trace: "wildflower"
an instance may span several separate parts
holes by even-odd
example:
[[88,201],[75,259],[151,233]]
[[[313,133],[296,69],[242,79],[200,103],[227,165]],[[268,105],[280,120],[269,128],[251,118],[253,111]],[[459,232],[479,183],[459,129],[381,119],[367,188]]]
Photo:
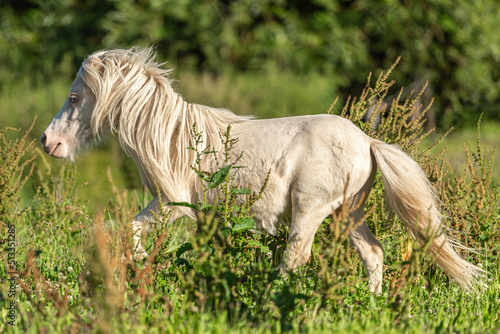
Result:
[[70,265],[70,268],[69,266],[67,270],[70,272],[74,271],[73,270],[73,269]]

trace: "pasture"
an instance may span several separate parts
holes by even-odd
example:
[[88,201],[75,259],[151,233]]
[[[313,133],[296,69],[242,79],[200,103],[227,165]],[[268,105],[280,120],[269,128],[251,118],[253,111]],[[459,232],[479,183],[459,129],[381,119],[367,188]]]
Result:
[[[479,279],[476,291],[464,291],[454,284],[410,238],[384,205],[383,186],[378,175],[368,203],[368,224],[386,250],[382,294],[376,297],[368,292],[365,270],[356,252],[349,244],[346,233],[353,225],[345,211],[327,219],[314,239],[312,258],[297,272],[283,278],[276,271],[284,250],[288,229],[281,228],[277,237],[249,233],[245,228],[231,229],[221,224],[219,216],[232,216],[241,226],[249,222],[248,207],[236,208],[227,205],[232,193],[246,191],[226,177],[220,184],[219,203],[198,203],[198,220],[181,219],[170,227],[162,223],[168,219],[168,205],[156,219],[157,227],[145,242],[151,256],[140,262],[125,261],[122,256],[131,252],[131,232],[127,224],[151,198],[142,188],[135,168],[113,137],[92,152],[77,158],[77,164],[52,160],[41,152],[38,138],[64,101],[71,83],[57,81],[28,91],[28,84],[21,82],[6,90],[1,97],[0,180],[2,259],[0,271],[2,300],[0,331],[13,333],[122,332],[192,333],[371,332],[402,332],[419,333],[452,332],[484,333],[500,331],[499,220],[499,175],[492,144],[497,143],[498,125],[482,124],[479,131],[469,130],[450,134],[442,140],[426,137],[422,121],[407,121],[412,107],[403,100],[376,134],[387,142],[397,143],[418,161],[437,189],[449,234],[477,252],[462,251],[462,256],[491,273],[488,277]],[[298,78],[288,78],[286,86],[277,76],[270,79],[241,77],[211,85],[188,74],[180,75],[179,88],[189,99],[209,105],[227,107],[238,113],[254,113],[260,117],[327,112],[332,101],[326,80],[319,78],[305,84]],[[371,132],[360,119],[371,96],[382,95],[389,86],[387,79],[382,76],[378,82],[374,78],[365,93],[355,91],[356,101],[334,106],[334,113],[347,115],[366,132]],[[8,324],[11,315],[15,315],[14,326]],[[36,114],[37,118],[31,131],[27,132]],[[7,126],[21,127],[19,132]],[[205,171],[211,176],[219,171]]]

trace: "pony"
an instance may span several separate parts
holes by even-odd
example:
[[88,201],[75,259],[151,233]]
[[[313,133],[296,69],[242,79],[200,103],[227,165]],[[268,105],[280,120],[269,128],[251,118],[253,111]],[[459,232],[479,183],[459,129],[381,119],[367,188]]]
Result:
[[[413,238],[422,244],[430,243],[427,250],[449,277],[466,289],[473,289],[478,276],[485,274],[483,270],[461,258],[454,248],[455,244],[443,232],[442,217],[437,206],[437,197],[424,172],[412,158],[397,147],[369,137],[348,120],[338,116],[327,114],[259,120],[248,116],[238,116],[230,111],[187,102],[173,90],[169,70],[164,69],[164,63],[158,63],[152,48],[135,48],[97,51],[84,60],[71,87],[68,98],[40,138],[44,151],[55,158],[72,158],[89,143],[108,133],[115,133],[122,148],[137,166],[142,182],[154,196],[159,193],[163,202],[196,202],[201,196],[200,182],[192,167],[196,162],[195,151],[187,149],[192,141],[190,130],[195,123],[204,145],[221,154],[220,134],[230,125],[232,138],[238,138],[238,143],[231,153],[233,157],[240,157],[238,177],[242,185],[259,185],[269,171],[267,186],[261,197],[251,208],[257,229],[276,236],[279,223],[289,225],[289,233],[286,250],[281,268],[289,272],[308,262],[315,233],[324,219],[344,205],[349,206],[352,219],[359,222],[349,234],[350,241],[357,251],[367,271],[369,290],[375,294],[381,293],[384,251],[381,244],[370,231],[364,219],[364,204],[374,183],[376,172],[380,169],[387,199]],[[157,197],[133,219],[135,258],[141,258],[146,255],[140,239],[143,229],[159,209],[159,202]],[[171,220],[185,216],[195,217],[195,212],[188,207],[173,206]],[[214,162],[206,161],[205,168]]]

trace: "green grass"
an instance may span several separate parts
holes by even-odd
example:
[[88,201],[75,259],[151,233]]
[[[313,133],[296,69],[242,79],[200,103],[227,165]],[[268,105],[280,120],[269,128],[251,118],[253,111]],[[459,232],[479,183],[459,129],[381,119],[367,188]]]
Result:
[[[297,333],[361,333],[426,333],[447,332],[470,333],[494,333],[498,331],[498,310],[498,301],[494,301],[494,294],[499,292],[498,285],[488,291],[488,297],[479,299],[457,292],[450,293],[446,289],[441,293],[437,293],[431,296],[426,292],[415,292],[411,299],[406,300],[404,305],[412,305],[411,309],[406,312],[393,311],[385,305],[384,297],[372,298],[357,298],[358,306],[348,305],[345,310],[334,317],[325,313],[315,314],[307,313],[308,321],[302,325],[296,322],[285,328],[277,321],[272,321],[264,325],[253,325],[242,319],[233,323],[227,320],[227,314],[211,314],[204,312],[187,315],[175,315],[165,316],[154,312],[150,319],[134,319],[133,324],[126,315],[119,317],[111,326],[111,330],[118,333],[129,331],[136,333],[145,332],[170,333],[276,333],[284,332]],[[39,328],[45,328],[54,333],[62,333],[73,320],[69,317],[55,317],[48,321],[37,319],[30,323],[34,326],[26,333],[38,333]],[[11,333],[20,333],[24,330],[12,330]],[[456,299],[460,302],[449,302]]]
[[[113,138],[105,144],[78,158],[76,164],[56,160],[39,154],[34,168],[25,185],[17,189],[10,182],[2,183],[7,191],[0,193],[0,239],[7,239],[9,223],[15,226],[16,247],[15,251],[16,267],[21,279],[15,289],[15,298],[9,298],[8,244],[2,243],[0,274],[0,332],[15,333],[104,333],[108,332],[209,333],[324,333],[328,332],[399,333],[433,333],[440,332],[495,333],[500,331],[500,283],[498,183],[490,182],[484,176],[491,172],[498,177],[498,165],[487,165],[488,154],[481,154],[476,147],[476,129],[462,129],[451,134],[435,150],[448,146],[443,156],[446,164],[458,170],[445,176],[433,156],[419,155],[427,144],[401,140],[401,145],[416,154],[442,194],[442,209],[457,238],[468,246],[479,249],[478,254],[463,252],[471,262],[479,263],[492,273],[478,283],[478,293],[464,291],[454,284],[411,243],[400,225],[388,219],[383,204],[383,190],[378,183],[369,203],[378,205],[367,220],[383,244],[386,254],[382,295],[374,297],[367,290],[366,274],[359,258],[344,237],[335,235],[331,228],[337,224],[347,225],[345,221],[327,221],[316,237],[311,260],[303,269],[287,278],[275,275],[275,268],[280,263],[287,232],[283,227],[278,237],[236,232],[226,239],[216,220],[205,218],[201,233],[194,235],[188,220],[179,221],[172,227],[157,228],[146,241],[150,254],[155,246],[159,247],[154,261],[122,262],[122,254],[130,249],[129,222],[144,204],[143,191],[136,172]],[[332,100],[327,80],[289,78],[287,87],[282,87],[278,78],[241,77],[214,81],[203,75],[199,81],[193,74],[181,74],[180,88],[192,101],[230,108],[238,112],[266,117],[325,112]],[[64,100],[71,83],[55,82],[32,90],[25,82],[0,94],[0,129],[9,126],[27,128],[36,114],[38,119],[27,139],[37,140]],[[485,123],[481,127],[481,143],[489,148],[496,145],[499,124]],[[190,242],[194,249],[182,254],[168,251],[173,245]],[[17,317],[15,328],[8,325],[8,303],[13,300]],[[474,166],[467,166],[462,142],[470,142]],[[26,160],[37,151],[21,148],[12,151],[12,156],[23,156]],[[7,131],[6,135],[14,140],[23,133]],[[403,261],[403,253],[414,247],[411,258]],[[464,170],[469,176],[462,180],[459,176]],[[487,162],[484,174],[478,166]],[[470,167],[479,174],[472,177]]]
[[[99,287],[90,296],[85,284],[92,284],[92,280],[85,280],[87,274],[96,279],[100,278],[99,269],[88,261],[97,261],[94,252],[99,243],[93,244],[93,218],[87,217],[84,208],[77,209],[79,203],[73,199],[62,200],[53,206],[41,197],[31,210],[27,211],[16,222],[16,231],[19,244],[17,261],[22,269],[26,262],[28,249],[39,251],[34,263],[40,272],[40,277],[35,274],[23,278],[23,283],[39,288],[28,294],[18,287],[16,307],[20,317],[16,327],[8,327],[5,322],[6,310],[2,307],[0,331],[14,333],[37,333],[43,330],[53,333],[80,332],[105,332],[212,333],[302,333],[306,332],[317,333],[335,332],[392,333],[406,332],[413,333],[458,332],[476,333],[497,332],[500,328],[500,278],[497,270],[487,279],[482,282],[478,294],[463,291],[449,281],[442,273],[434,271],[408,283],[407,287],[394,296],[390,284],[390,277],[385,276],[382,296],[374,297],[368,292],[362,269],[351,268],[349,275],[343,279],[343,283],[358,282],[351,288],[341,288],[336,291],[338,298],[330,301],[330,307],[318,308],[314,287],[307,283],[317,273],[309,271],[293,276],[288,280],[276,279],[268,290],[260,290],[268,304],[255,305],[257,314],[247,317],[252,312],[238,304],[228,313],[226,308],[211,310],[209,306],[187,300],[182,288],[176,280],[157,274],[156,288],[148,287],[154,295],[148,295],[142,302],[132,280],[128,280],[127,296],[130,300],[121,307],[113,311],[111,299],[116,297],[109,291],[105,294],[110,300],[100,300]],[[280,316],[284,307],[272,301],[283,286],[290,286],[292,292],[312,296],[310,301],[299,300],[292,313],[284,322]],[[49,289],[54,289],[62,296],[69,295],[67,303],[58,305],[56,298],[48,295]],[[394,258],[387,264],[389,268],[399,264]],[[394,243],[384,240],[386,248],[394,247]],[[252,288],[249,284],[238,287],[245,290]],[[128,268],[129,275],[136,276],[133,269]],[[50,215],[56,215],[57,220],[51,220]],[[105,286],[105,282],[94,283]],[[78,198],[79,190],[73,195]]]

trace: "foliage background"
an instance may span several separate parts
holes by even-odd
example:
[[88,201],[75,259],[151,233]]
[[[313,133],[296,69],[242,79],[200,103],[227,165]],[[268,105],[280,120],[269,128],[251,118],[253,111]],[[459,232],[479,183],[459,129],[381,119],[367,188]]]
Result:
[[102,48],[128,47],[136,44],[157,46],[160,56],[181,71],[206,71],[215,78],[236,73],[293,75],[301,77],[320,76],[327,79],[330,98],[340,95],[343,99],[361,90],[365,83],[366,73],[382,68],[388,68],[400,54],[402,59],[395,78],[401,86],[428,81],[435,96],[436,123],[440,128],[475,123],[480,113],[485,112],[486,119],[500,119],[500,88],[499,84],[500,34],[497,25],[500,15],[500,7],[495,1],[485,0],[460,1],[440,0],[410,1],[378,0],[333,1],[329,0],[246,0],[232,1],[164,0],[142,1],[91,0],[82,2],[73,0],[3,0],[0,5],[0,89],[4,89],[14,81],[28,77],[33,85],[42,84],[57,77],[73,78],[85,55]]

